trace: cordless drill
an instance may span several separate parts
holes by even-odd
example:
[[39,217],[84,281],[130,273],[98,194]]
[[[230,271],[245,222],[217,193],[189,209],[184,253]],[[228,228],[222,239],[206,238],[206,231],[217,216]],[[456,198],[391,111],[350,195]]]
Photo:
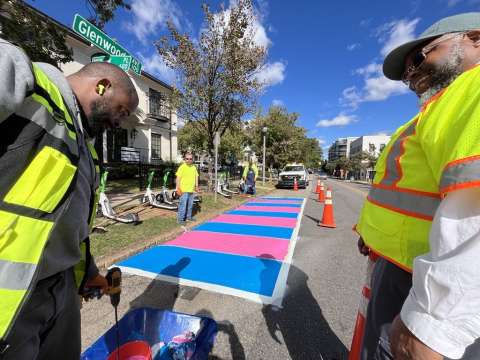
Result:
[[[115,314],[116,337],[117,347],[117,360],[119,357],[119,338],[118,317],[118,313],[117,309],[120,301],[121,287],[121,280],[122,276],[120,268],[114,267],[109,269],[105,277],[107,281],[109,288],[108,294],[110,298],[111,303],[114,308]],[[85,288],[82,296],[87,299],[91,299],[95,298],[100,299],[103,295],[100,288]]]

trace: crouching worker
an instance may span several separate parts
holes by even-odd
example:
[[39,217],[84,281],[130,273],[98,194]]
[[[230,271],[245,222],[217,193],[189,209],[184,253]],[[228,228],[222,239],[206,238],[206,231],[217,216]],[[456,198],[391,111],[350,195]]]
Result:
[[256,190],[255,186],[256,184],[256,180],[258,176],[258,169],[251,159],[250,159],[247,166],[244,167],[242,178],[244,185],[243,192],[246,194],[256,195]]

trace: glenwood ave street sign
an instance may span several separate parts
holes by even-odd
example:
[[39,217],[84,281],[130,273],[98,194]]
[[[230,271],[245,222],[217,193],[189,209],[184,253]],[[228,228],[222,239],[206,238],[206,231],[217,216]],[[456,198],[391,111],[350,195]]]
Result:
[[[121,62],[123,64],[129,62],[129,69],[140,75],[141,73],[142,64],[120,45],[80,15],[76,14],[74,18],[72,29],[82,37],[107,53],[111,55],[111,58],[122,57],[122,59],[116,59],[109,62],[119,65],[117,62]],[[130,57],[131,60],[125,60],[124,57]],[[122,69],[127,65],[123,65]]]

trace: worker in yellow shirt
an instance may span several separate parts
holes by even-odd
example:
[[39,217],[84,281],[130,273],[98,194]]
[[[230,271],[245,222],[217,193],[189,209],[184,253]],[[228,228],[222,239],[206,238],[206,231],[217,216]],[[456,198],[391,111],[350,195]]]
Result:
[[184,162],[181,164],[176,173],[176,190],[178,195],[180,195],[180,200],[177,215],[177,222],[182,225],[187,221],[192,221],[196,220],[192,216],[194,192],[198,192],[198,179],[199,175],[196,167],[193,163],[193,156],[191,153],[187,153],[184,158]]

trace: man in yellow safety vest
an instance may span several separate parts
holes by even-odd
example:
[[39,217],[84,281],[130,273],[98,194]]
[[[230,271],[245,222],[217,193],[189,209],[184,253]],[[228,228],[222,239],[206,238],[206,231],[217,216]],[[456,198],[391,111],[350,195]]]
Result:
[[104,277],[100,275],[89,251],[89,234],[96,211],[99,164],[92,140],[107,127],[116,127],[135,110],[138,104],[138,95],[128,75],[116,66],[106,63],[90,63],[67,78],[56,68],[48,64],[32,63],[21,49],[0,38],[0,177],[0,359],[80,359],[80,313],[79,294],[85,286],[108,290],[108,285]]
[[375,178],[356,227],[360,237],[358,244],[360,252],[379,255],[371,279],[371,292],[360,359],[438,359],[449,358],[480,359],[480,310],[480,135],[480,23],[480,13],[468,13],[445,18],[432,25],[416,39],[394,48],[385,58],[383,69],[385,76],[393,80],[403,80],[420,99],[421,111],[395,132],[377,162]]

